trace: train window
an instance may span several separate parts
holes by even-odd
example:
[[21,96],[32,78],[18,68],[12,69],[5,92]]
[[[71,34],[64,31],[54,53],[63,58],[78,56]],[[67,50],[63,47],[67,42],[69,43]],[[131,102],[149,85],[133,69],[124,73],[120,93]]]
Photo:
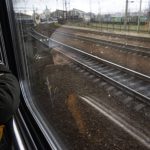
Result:
[[0,47],[0,63],[3,62],[2,51],[1,44]]
[[42,121],[51,132],[56,139],[59,146],[58,149],[87,150],[97,150],[101,149],[106,150],[110,149],[115,150],[125,150],[129,149],[138,150],[143,150],[150,149],[150,61],[150,1],[146,0],[141,0],[137,1],[133,0],[122,0],[118,1],[112,0],[81,0],[13,0],[13,7],[17,31],[19,37],[20,51],[24,58],[26,71],[28,76],[30,89],[33,99],[31,103],[33,103],[42,117]]
[[1,27],[1,22],[0,24],[0,63],[3,63],[8,66],[7,58],[6,55],[4,41]]

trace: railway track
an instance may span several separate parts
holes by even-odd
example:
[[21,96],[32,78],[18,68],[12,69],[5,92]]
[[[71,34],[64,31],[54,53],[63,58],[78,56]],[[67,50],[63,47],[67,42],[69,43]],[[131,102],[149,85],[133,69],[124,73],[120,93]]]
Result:
[[148,48],[136,46],[127,44],[128,45],[126,45],[122,43],[109,41],[107,40],[98,39],[87,37],[82,36],[78,35],[76,35],[68,33],[56,31],[53,33],[58,34],[68,37],[72,37],[71,38],[80,40],[94,43],[104,46],[108,46],[112,48],[116,49],[120,51],[120,50],[124,52],[130,53],[134,53],[141,56],[150,57],[150,49]]
[[32,31],[32,36],[38,40],[43,44],[51,48],[56,47],[61,47],[61,50],[58,51],[69,58],[74,62],[84,69],[88,70],[88,71],[97,76],[101,77],[122,90],[126,90],[125,91],[138,99],[148,105],[150,105],[150,77],[148,76],[132,70],[116,64],[104,59],[94,56],[76,48],[70,46],[49,38],[40,34],[35,31],[33,33]]
[[[150,85],[150,77],[140,73],[134,71],[119,65],[113,63],[108,61],[92,55],[82,51],[78,49],[62,43],[55,40],[47,37],[33,30],[30,34],[32,37],[40,42],[44,45],[50,48],[54,48],[57,52],[63,55],[68,59],[70,59],[70,64],[73,68],[74,67],[91,78],[96,78],[95,82],[101,87],[107,86],[107,83],[111,85],[106,89],[113,92],[114,88],[120,89],[114,94],[118,96],[121,94],[119,93],[125,93],[130,96],[126,96],[128,97],[122,99],[122,101],[125,105],[130,103],[132,108],[135,112],[144,114],[144,118],[148,121],[150,120]],[[126,121],[123,120],[124,116],[119,115],[114,117],[115,118],[114,122],[115,122],[127,130],[127,132],[143,143],[146,147],[150,148],[150,140],[149,127],[141,128],[138,130],[134,127],[131,125],[129,120],[125,118]],[[82,97],[83,100],[105,114],[104,110],[99,108],[101,107],[97,99],[97,102],[89,98],[86,98]],[[107,109],[108,116],[113,120],[112,116],[108,113],[110,113],[110,109]],[[99,82],[99,78],[100,79],[104,80],[101,82]]]
[[97,30],[95,31],[94,29],[93,31],[88,29],[84,29],[70,28],[63,26],[64,29],[69,29],[81,32],[87,32],[85,33],[89,32],[87,33],[93,33],[97,35],[103,35],[110,36],[116,38],[116,37],[120,38],[118,37],[123,38],[125,38],[131,40],[135,40],[145,42],[150,42],[150,38],[148,37],[142,37],[130,35],[119,34],[115,33],[105,32]]

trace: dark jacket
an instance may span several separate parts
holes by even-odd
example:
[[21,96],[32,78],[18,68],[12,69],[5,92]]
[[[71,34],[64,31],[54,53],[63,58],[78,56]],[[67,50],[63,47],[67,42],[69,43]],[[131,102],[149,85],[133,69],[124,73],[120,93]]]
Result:
[[2,64],[0,64],[0,125],[3,124],[7,123],[11,118],[17,109],[19,105],[19,99],[20,101],[19,95],[20,97],[20,92],[19,85],[17,80],[7,68]]

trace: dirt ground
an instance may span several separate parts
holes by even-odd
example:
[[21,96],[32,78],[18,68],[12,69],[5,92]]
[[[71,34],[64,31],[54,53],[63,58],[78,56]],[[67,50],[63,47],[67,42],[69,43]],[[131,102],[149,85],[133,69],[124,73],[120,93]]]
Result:
[[[98,82],[93,82],[96,78],[92,79],[83,73],[69,66],[70,62],[54,50],[51,50],[48,57],[48,55],[43,47],[38,44],[34,43],[34,48],[36,47],[40,49],[39,56],[42,56],[43,59],[37,59],[32,61],[29,65],[30,79],[32,82],[31,86],[33,96],[36,101],[34,102],[48,123],[50,128],[54,129],[55,134],[59,139],[68,149],[73,150],[124,150],[128,149],[139,150],[147,150],[146,148],[131,136],[124,130],[110,120],[102,114],[81,99],[80,96],[93,96],[97,98],[99,103],[104,103],[111,108],[116,112],[120,114],[124,114],[129,120],[133,120],[139,124],[144,126],[147,120],[143,120],[142,114],[138,114],[139,118],[137,118],[137,114],[132,111],[132,114],[121,102],[118,98],[113,96],[113,94],[108,91],[103,87],[99,88]],[[44,52],[40,52],[43,48]],[[100,79],[99,83],[103,81]]]
[[[46,27],[46,30],[43,26],[39,28],[38,31],[48,36],[67,44],[77,48],[82,49],[82,50],[105,59],[111,61],[115,63],[126,67],[131,69],[142,73],[148,75],[150,75],[150,59],[149,57],[145,57],[139,56],[135,54],[132,54],[117,50],[113,48],[106,46],[102,46],[98,44],[92,43],[87,42],[75,39],[57,34],[55,31],[48,30],[49,27]],[[104,38],[102,37],[96,37],[99,35],[90,34],[78,32],[77,34],[88,36],[96,38]],[[63,28],[57,28],[58,32],[60,30],[62,31],[74,33],[75,32],[71,30],[67,30]],[[136,44],[132,42],[134,41],[128,41],[131,42],[130,44]],[[124,43],[128,42],[125,40],[123,40]],[[121,41],[120,37],[119,39],[119,43]],[[111,37],[107,37],[108,40]],[[149,44],[150,46],[150,43],[148,43]],[[118,40],[117,38],[116,40]],[[135,40],[134,42],[136,42]]]
[[89,32],[87,31],[79,30],[75,29],[63,28],[58,28],[57,31],[60,31],[70,33],[77,35],[88,37],[91,37],[97,39],[101,39],[105,40],[112,41],[125,44],[126,46],[126,44],[140,46],[150,48],[150,40],[148,41],[143,41],[143,38],[142,41],[133,39],[128,39],[127,36],[121,37],[116,35],[115,37],[110,35],[102,34],[104,35],[100,34],[99,34],[93,31],[94,32],[90,31]]
[[140,72],[144,74],[150,75],[150,58],[148,57],[142,57],[135,54],[126,53],[122,51],[119,51],[113,48],[111,48],[107,46],[102,46],[97,44],[97,46],[95,43],[91,43],[75,39],[71,39],[70,37],[65,37],[60,35],[54,34],[53,33],[52,37],[57,40],[61,42],[82,50],[89,53],[100,57],[115,63],[126,67],[136,71]]
[[[69,149],[74,150],[108,150],[124,150],[128,149],[137,150],[146,150],[146,148],[133,138],[122,129],[112,122],[107,118],[79,98],[79,95],[97,95],[101,102],[102,101],[114,101],[112,97],[108,99],[108,93],[102,89],[97,91],[92,89],[98,89],[96,85],[91,82],[87,81],[83,76],[71,69],[66,65],[60,65],[50,65],[45,68],[42,74],[44,79],[40,81],[40,87],[38,86],[37,92],[34,87],[35,93],[36,102],[40,108],[46,119],[54,129],[57,135],[60,139]],[[46,77],[49,81],[49,89],[47,86]]]
[[[131,125],[136,127],[142,132],[146,132],[145,129],[150,129],[147,118],[144,118],[142,114],[129,109],[127,106],[123,105],[122,100],[129,95],[124,94],[119,97],[117,97],[113,94],[119,91],[116,89],[112,93],[107,90],[109,86],[103,86],[101,87],[98,85],[104,81],[100,78],[98,81],[96,77],[92,77],[79,69],[78,71],[70,65],[70,61],[66,59],[61,55],[53,49],[44,48],[43,45],[41,46],[35,42],[33,46],[35,52],[34,56],[42,56],[42,58],[34,57],[32,61],[28,62],[32,89],[32,93],[34,97],[35,101],[34,102],[48,123],[48,125],[54,132],[59,141],[63,143],[68,149],[73,150],[126,150],[130,149],[135,150],[145,150],[149,149],[145,147],[138,141],[130,135],[124,130],[90,105],[84,101],[80,96],[86,97],[87,96],[92,98],[94,97],[97,102],[103,106],[107,106],[110,110],[118,115],[122,114],[122,118],[125,118],[127,121],[130,120]],[[148,74],[150,70],[143,69],[148,66],[147,64],[149,59],[147,58],[141,60],[139,56],[124,53],[111,49],[82,41],[74,40],[66,38],[62,36],[58,36],[52,32],[49,34],[60,41],[73,46],[81,48],[88,52],[98,56],[112,60],[117,63],[121,63],[137,70],[139,66],[137,66],[138,61],[143,61],[139,70],[141,71],[142,69]],[[31,45],[31,49],[28,51],[32,50],[32,42]],[[43,33],[47,32],[46,29]]]

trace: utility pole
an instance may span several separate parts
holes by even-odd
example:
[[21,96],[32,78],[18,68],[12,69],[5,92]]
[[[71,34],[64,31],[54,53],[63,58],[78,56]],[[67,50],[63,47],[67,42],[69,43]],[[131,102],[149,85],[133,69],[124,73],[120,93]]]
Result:
[[148,33],[150,33],[150,0],[149,0],[148,5]]
[[65,5],[64,7],[65,3],[65,0],[61,1],[63,2],[63,21],[64,19],[64,15]]
[[66,17],[66,21],[67,19],[67,0],[65,0],[65,5]]
[[138,23],[137,30],[139,33],[140,26],[140,22],[141,12],[142,4],[142,0],[140,0],[140,4],[138,16]]
[[56,0],[56,14],[55,14],[58,20],[58,0]]
[[67,4],[68,6],[67,0],[63,0],[63,20],[66,19],[67,19]]
[[70,10],[70,6],[71,0],[69,0],[68,2],[69,8],[69,12]]
[[98,0],[98,12],[99,18],[100,20],[101,13],[101,9],[100,0]]
[[127,27],[128,15],[128,0],[126,0],[125,15],[124,20],[124,28],[126,31]]
[[130,0],[126,0],[125,12],[124,25],[124,29],[126,30],[127,29],[128,15],[128,6],[129,2],[132,3],[134,3],[134,0],[128,1]]
[[90,20],[91,22],[92,14],[92,7],[91,0],[89,0],[90,12]]

